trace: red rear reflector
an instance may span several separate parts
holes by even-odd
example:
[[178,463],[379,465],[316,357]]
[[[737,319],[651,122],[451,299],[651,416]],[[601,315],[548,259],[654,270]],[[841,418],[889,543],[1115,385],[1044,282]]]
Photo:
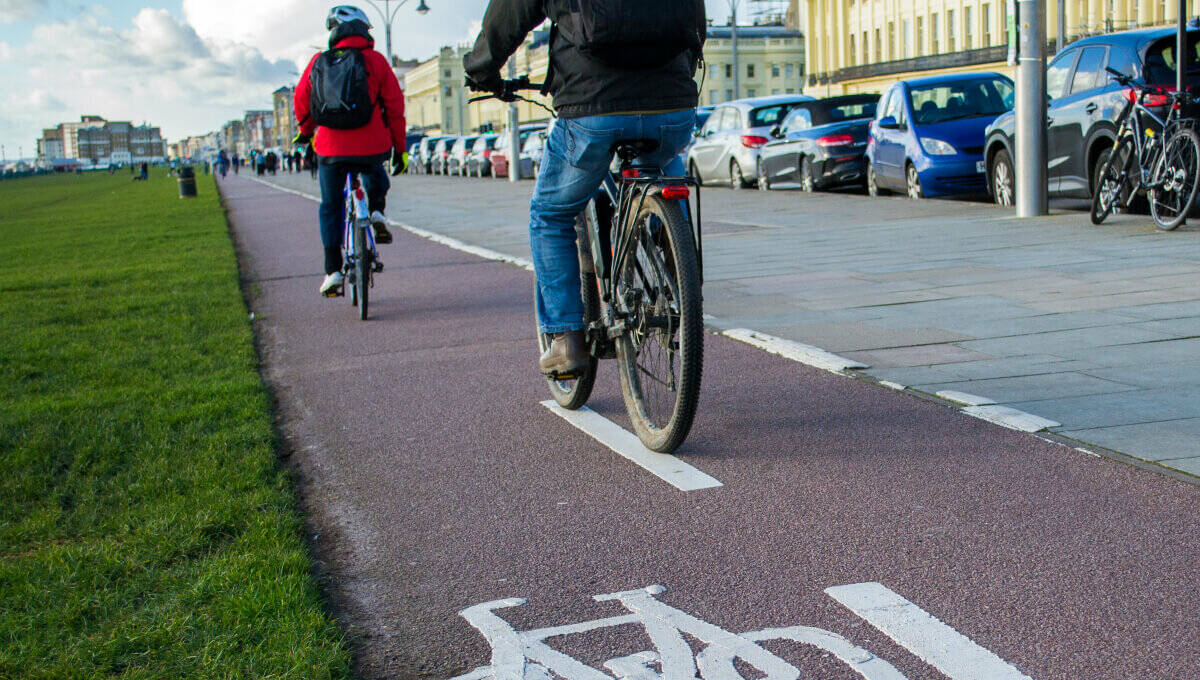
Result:
[[485,150],[482,154],[484,158],[488,158],[491,156],[492,152],[491,150]]
[[832,135],[821,137],[816,140],[816,144],[821,147],[828,147],[848,145],[854,142],[853,136],[849,134],[840,134],[838,135]]
[[689,198],[690,194],[688,186],[684,185],[667,185],[661,188],[661,195],[664,199],[671,200],[685,200]]
[[766,144],[769,140],[765,137],[753,135],[743,135],[741,138],[741,143],[748,148],[758,148]]
[[636,178],[640,176],[639,170],[635,168],[624,168],[621,172],[623,178]]

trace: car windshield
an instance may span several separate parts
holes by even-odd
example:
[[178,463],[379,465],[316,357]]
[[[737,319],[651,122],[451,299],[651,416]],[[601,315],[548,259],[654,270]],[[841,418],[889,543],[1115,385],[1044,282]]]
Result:
[[952,120],[985,116],[996,116],[1011,110],[1014,102],[1014,87],[1008,79],[997,77],[989,77],[977,79],[911,87],[909,92],[914,122],[918,124],[934,124]]
[[868,119],[875,117],[878,100],[878,96],[871,100],[851,102],[821,102],[811,108],[815,125],[821,125],[849,120]]
[[750,115],[750,128],[766,127],[770,127],[780,123],[789,111],[796,106],[796,103],[781,104],[763,107],[751,110]]
[[702,112],[696,112],[696,118],[695,129],[696,131],[700,130],[711,116],[713,111],[704,111]]

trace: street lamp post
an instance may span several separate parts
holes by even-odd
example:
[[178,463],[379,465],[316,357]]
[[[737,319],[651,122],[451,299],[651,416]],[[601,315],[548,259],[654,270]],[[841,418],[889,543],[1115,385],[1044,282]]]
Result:
[[[383,20],[385,31],[385,42],[388,61],[390,67],[394,66],[394,56],[392,50],[392,45],[391,32],[392,24],[400,8],[409,2],[409,0],[400,0],[393,9],[391,5],[392,0],[382,0],[383,4],[383,9],[373,0],[365,0],[368,4],[375,8]],[[430,8],[426,4],[425,0],[420,0],[415,12],[423,15],[428,13]]]
[[733,73],[733,85],[734,99],[738,99],[741,97],[740,82],[740,74],[738,50],[737,21],[737,9],[740,4],[741,0],[727,0],[730,11],[731,45]]

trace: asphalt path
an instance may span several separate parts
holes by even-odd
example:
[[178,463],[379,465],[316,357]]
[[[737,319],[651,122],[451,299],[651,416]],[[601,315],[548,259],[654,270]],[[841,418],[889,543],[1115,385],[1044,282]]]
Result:
[[[494,647],[460,612],[481,603],[516,597],[494,613],[518,632],[627,615],[648,601],[669,605],[595,630],[563,629],[546,641],[561,677],[694,677],[693,652],[712,663],[741,639],[743,659],[726,668],[700,667],[704,678],[764,677],[754,650],[766,650],[810,678],[1013,678],[1059,679],[1196,678],[1200,673],[1200,492],[1197,487],[980,421],[950,408],[796,363],[717,335],[706,335],[705,377],[696,425],[678,458],[721,482],[719,487],[682,492],[599,443],[539,403],[550,396],[535,367],[531,273],[509,264],[484,260],[396,229],[396,243],[380,248],[386,267],[372,292],[372,320],[360,323],[348,301],[317,296],[321,273],[315,202],[231,175],[222,187],[269,383],[274,392],[323,585],[355,645],[359,674],[369,678],[450,678],[505,661],[503,640]],[[614,365],[604,362],[590,406],[600,415],[628,428]],[[510,664],[471,677],[552,677],[518,652]],[[780,628],[772,637],[810,635],[807,642],[771,640],[757,645],[731,634]],[[601,601],[593,596],[663,585],[666,592]]]

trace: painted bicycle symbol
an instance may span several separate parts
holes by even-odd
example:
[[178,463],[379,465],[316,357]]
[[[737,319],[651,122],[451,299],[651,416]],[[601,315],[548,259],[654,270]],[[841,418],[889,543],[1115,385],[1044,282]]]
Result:
[[[464,609],[459,613],[485,636],[493,649],[491,663],[452,680],[549,680],[557,676],[566,680],[695,680],[745,680],[735,665],[736,661],[755,669],[762,680],[797,680],[800,670],[759,644],[769,640],[784,640],[814,646],[836,657],[866,680],[906,680],[889,662],[829,631],[807,626],[772,628],[736,634],[663,603],[654,597],[667,591],[664,586],[653,585],[646,588],[594,596],[595,601],[619,601],[630,613],[591,621],[518,632],[495,612],[524,604],[526,599],[514,598],[491,601]],[[642,625],[655,648],[603,662],[610,676],[548,646],[547,639],[612,627]],[[695,655],[685,635],[705,643],[703,649]]]

